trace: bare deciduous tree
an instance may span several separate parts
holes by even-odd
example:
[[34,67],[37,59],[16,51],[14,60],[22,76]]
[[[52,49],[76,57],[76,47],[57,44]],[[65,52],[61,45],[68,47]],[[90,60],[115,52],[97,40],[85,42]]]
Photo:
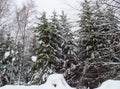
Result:
[[18,70],[19,69],[18,84],[20,84],[20,81],[25,79],[23,77],[23,73],[25,72],[23,72],[25,69],[25,64],[26,62],[24,61],[28,61],[26,57],[29,55],[28,48],[29,50],[31,38],[33,37],[33,30],[32,32],[34,22],[33,19],[33,15],[35,11],[34,10],[34,5],[32,1],[30,2],[25,5],[23,5],[23,7],[19,9],[16,9],[16,13],[15,13],[16,15],[14,23],[15,25],[14,24],[15,28],[14,26],[15,34],[15,42],[14,40],[15,47],[18,51],[19,49],[18,54],[19,66]]
[[0,27],[6,23],[7,21],[8,23],[8,20],[10,16],[10,14],[9,16],[11,9],[10,11],[11,4],[10,0],[0,0]]

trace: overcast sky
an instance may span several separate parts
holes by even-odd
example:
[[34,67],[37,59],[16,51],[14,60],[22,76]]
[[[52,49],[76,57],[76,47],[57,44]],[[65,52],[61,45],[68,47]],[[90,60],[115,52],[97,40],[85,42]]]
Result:
[[[38,11],[40,12],[44,11],[48,13],[49,14],[51,14],[54,10],[58,12],[59,14],[62,10],[66,11],[64,12],[67,13],[70,18],[74,19],[74,17],[77,13],[76,14],[77,11],[71,7],[69,6],[72,6],[76,8],[78,8],[79,7],[77,1],[77,0],[32,0],[34,1]],[[24,3],[30,0],[13,0],[17,6],[20,6]],[[80,1],[82,0],[79,0]]]

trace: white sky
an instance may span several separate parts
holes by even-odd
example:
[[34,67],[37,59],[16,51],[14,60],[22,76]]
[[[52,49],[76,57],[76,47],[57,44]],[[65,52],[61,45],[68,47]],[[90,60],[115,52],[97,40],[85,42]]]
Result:
[[[84,1],[82,0],[31,0],[35,2],[36,9],[40,12],[41,12],[45,11],[49,17],[55,9],[55,12],[56,10],[58,14],[61,14],[61,11],[64,10],[68,17],[70,22],[72,22],[73,28],[72,27],[73,32],[76,28],[79,28],[75,26],[78,26],[76,25],[76,21],[78,21],[77,17],[78,19],[78,10],[75,10],[79,8],[80,4],[81,1]],[[21,6],[23,5],[21,4],[25,4],[23,3],[30,1],[28,0],[13,0],[18,7]]]
[[[64,12],[67,13],[67,14],[70,18],[74,19],[74,16],[77,14],[75,9],[74,9],[69,6],[72,6],[76,8],[80,7],[79,6],[79,3],[78,5],[77,0],[32,0],[35,2],[35,6],[36,5],[39,12],[43,12],[44,11],[48,13],[49,14],[51,14],[54,10],[58,12],[59,14],[62,10],[66,11]],[[30,1],[28,0],[13,0],[17,6],[20,6],[27,1]],[[78,0],[80,1],[82,0]]]

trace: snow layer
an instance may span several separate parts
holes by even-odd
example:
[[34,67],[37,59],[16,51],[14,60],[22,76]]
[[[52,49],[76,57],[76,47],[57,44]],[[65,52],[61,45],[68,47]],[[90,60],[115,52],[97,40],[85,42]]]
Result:
[[103,82],[101,86],[97,88],[94,89],[120,89],[120,80],[108,80],[104,82]]
[[76,89],[71,87],[70,87],[65,80],[63,76],[64,75],[58,74],[53,74],[49,76],[46,83],[43,84],[39,86],[29,86],[15,85],[7,85],[3,87],[0,88],[1,89]]
[[10,54],[10,52],[8,50],[6,53],[5,51],[4,58],[6,59]]
[[36,62],[37,60],[37,56],[32,56],[31,58],[33,62]]

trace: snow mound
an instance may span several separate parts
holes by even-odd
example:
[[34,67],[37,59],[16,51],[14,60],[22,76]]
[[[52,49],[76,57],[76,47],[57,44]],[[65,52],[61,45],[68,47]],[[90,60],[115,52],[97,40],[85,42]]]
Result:
[[74,89],[76,88],[71,88],[67,83],[64,78],[62,74],[53,74],[49,76],[47,80],[46,84],[54,86],[55,89]]
[[53,74],[49,76],[46,82],[46,83],[43,84],[39,86],[33,86],[35,85],[30,86],[16,85],[7,85],[3,87],[0,88],[1,89],[76,89],[71,87],[70,87],[65,80],[62,74]]
[[120,80],[108,80],[104,82],[103,82],[101,86],[97,88],[94,89],[120,89]]

